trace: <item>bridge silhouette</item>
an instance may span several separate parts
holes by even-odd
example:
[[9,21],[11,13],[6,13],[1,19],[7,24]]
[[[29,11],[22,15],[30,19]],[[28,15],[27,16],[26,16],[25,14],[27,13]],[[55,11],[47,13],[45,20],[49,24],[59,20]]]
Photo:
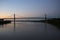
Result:
[[[17,18],[15,15],[15,13],[13,17],[9,16],[8,18],[1,18],[3,19],[47,19],[47,16],[46,13],[44,17],[26,17],[18,18],[20,17]],[[10,17],[11,17],[12,18],[10,18]]]
[[[23,17],[23,18],[17,18],[14,13],[14,15],[13,18],[3,18],[3,19],[10,20],[10,19],[13,19],[11,21],[14,22],[15,25],[15,22],[41,22],[42,20],[45,20],[46,21],[47,20],[47,17],[46,17],[47,15],[45,14],[45,16],[44,17]],[[18,19],[21,19],[21,20],[18,20]],[[17,20],[16,20],[17,19]],[[32,19],[32,20],[31,20]]]
[[[46,18],[38,17],[26,17],[22,18],[14,18],[17,19],[44,19]],[[13,18],[2,18],[5,19],[15,19]]]
[[[43,14],[45,15],[42,17],[20,17],[20,18],[15,16],[15,19],[46,19],[47,18],[47,14]],[[4,19],[14,19],[14,15],[17,15],[15,14],[13,15],[11,15],[6,18],[1,18]]]

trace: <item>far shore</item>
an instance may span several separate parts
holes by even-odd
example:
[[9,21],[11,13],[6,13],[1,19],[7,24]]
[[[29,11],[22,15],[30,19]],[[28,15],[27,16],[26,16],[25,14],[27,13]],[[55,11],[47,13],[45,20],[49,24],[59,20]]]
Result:
[[41,22],[48,23],[52,25],[57,26],[59,29],[60,27],[60,18],[50,18],[52,19],[42,20],[41,21]]
[[[48,24],[54,25],[60,28],[60,18],[49,18],[51,19],[39,20],[21,20],[17,22],[39,22],[50,23]],[[7,20],[5,21],[0,21],[0,24],[4,24],[12,22],[10,21],[12,20]]]
[[11,23],[11,21],[9,20],[0,20],[0,25]]

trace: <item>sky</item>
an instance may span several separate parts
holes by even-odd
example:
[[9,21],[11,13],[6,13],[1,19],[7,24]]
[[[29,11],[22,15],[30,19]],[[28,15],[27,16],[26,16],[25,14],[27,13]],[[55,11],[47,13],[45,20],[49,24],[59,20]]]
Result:
[[8,18],[13,17],[14,12],[16,15],[16,17],[20,17],[18,18],[23,17],[44,17],[45,14],[47,14],[47,17],[60,17],[60,0],[0,0],[0,18]]

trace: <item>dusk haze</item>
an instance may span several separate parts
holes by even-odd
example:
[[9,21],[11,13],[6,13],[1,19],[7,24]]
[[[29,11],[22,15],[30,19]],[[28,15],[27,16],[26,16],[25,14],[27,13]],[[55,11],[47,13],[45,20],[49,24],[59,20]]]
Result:
[[49,17],[60,17],[60,0],[0,0],[0,17],[2,18],[7,17],[5,18],[12,17],[14,13],[15,13],[17,17],[44,17],[45,12],[48,16]]
[[60,0],[0,0],[0,40],[60,40]]

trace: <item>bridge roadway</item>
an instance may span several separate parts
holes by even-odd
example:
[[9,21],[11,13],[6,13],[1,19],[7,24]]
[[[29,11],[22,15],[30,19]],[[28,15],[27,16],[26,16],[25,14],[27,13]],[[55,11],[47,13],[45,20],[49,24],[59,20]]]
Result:
[[[44,18],[14,18],[17,19],[46,19]],[[2,18],[5,19],[15,19],[13,18]]]

